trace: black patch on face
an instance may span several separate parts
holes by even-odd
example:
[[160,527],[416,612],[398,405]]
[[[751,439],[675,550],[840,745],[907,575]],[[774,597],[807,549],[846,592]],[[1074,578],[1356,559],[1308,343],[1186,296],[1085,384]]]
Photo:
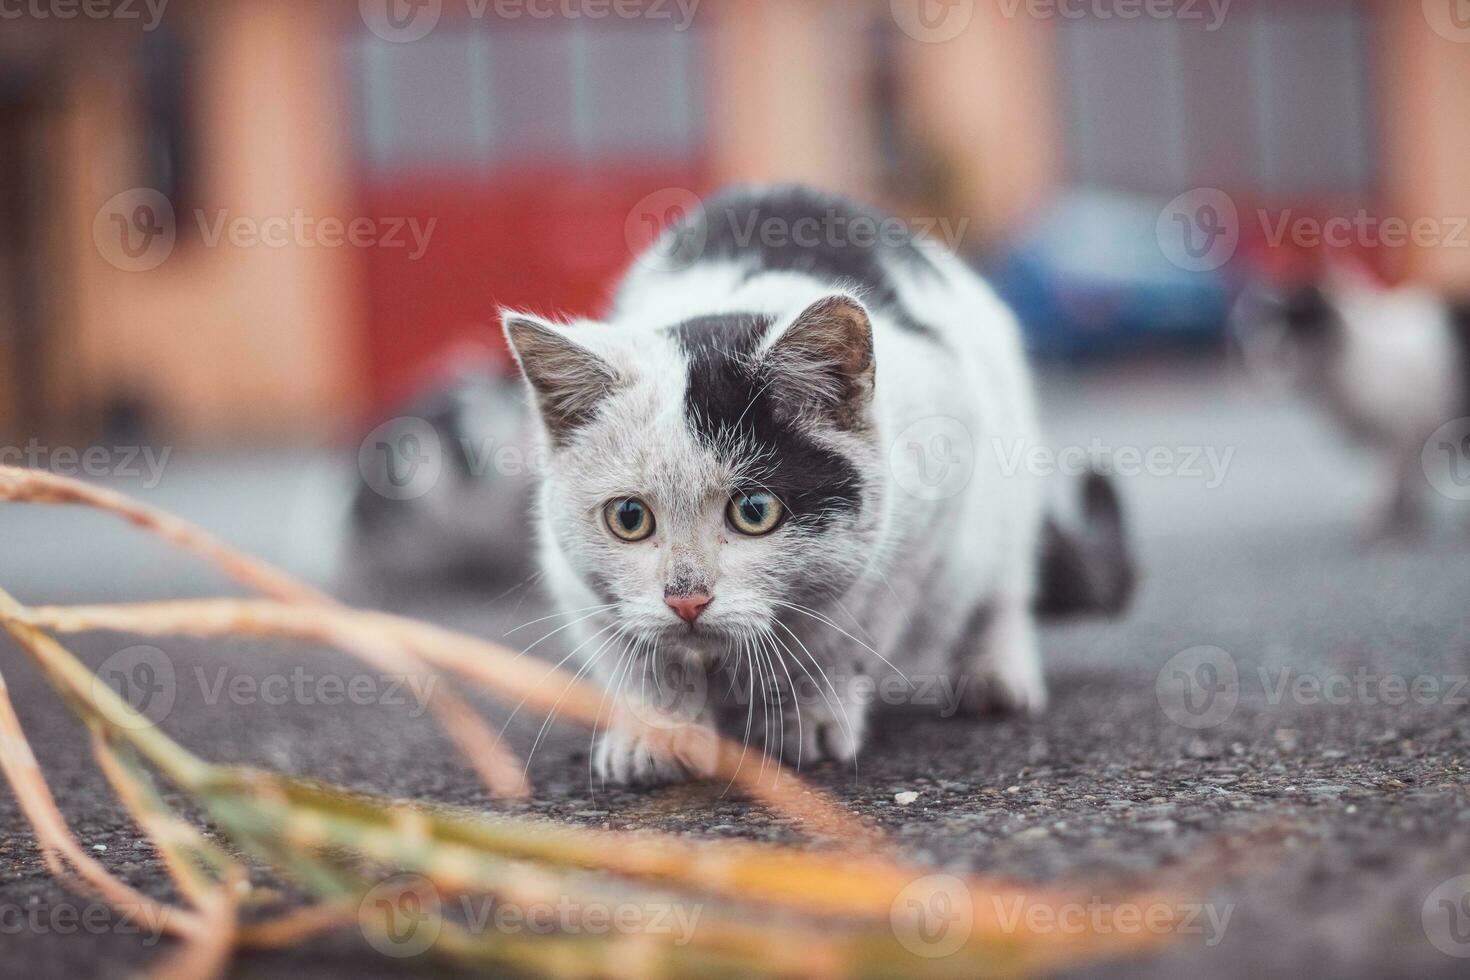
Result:
[[1470,416],[1470,297],[1463,297],[1451,301],[1449,305],[1449,322],[1458,360],[1462,410]]
[[[843,456],[817,444],[783,417],[770,390],[770,375],[754,358],[773,322],[770,318],[752,315],[716,315],[686,321],[670,328],[690,362],[684,413],[698,439],[720,452],[741,438],[764,457],[754,472],[760,484],[731,490],[765,490],[775,495],[789,511],[790,522],[819,532],[829,526],[835,511],[856,511],[860,506],[862,483],[856,468]],[[744,461],[730,459],[732,466]]]
[[771,270],[806,273],[835,286],[850,282],[862,288],[864,303],[880,310],[902,328],[937,339],[936,331],[903,306],[886,266],[900,265],[914,274],[939,276],[909,231],[898,241],[892,229],[907,226],[891,215],[847,199],[801,187],[788,187],[755,193],[737,190],[720,194],[704,204],[701,225],[690,225],[682,231],[693,242],[703,241],[702,258],[743,261],[751,266],[747,279]]
[[1347,337],[1340,314],[1331,297],[1322,287],[1314,283],[1304,282],[1292,286],[1278,296],[1269,298],[1266,316],[1285,328],[1285,336],[1294,346],[1296,354],[1304,359],[1298,369],[1305,372],[1302,379],[1308,387],[1317,387],[1324,383],[1326,372],[1332,363],[1343,356]]
[[1295,286],[1283,298],[1280,305],[1280,313],[1287,326],[1302,339],[1322,339],[1334,329],[1338,322],[1338,315],[1330,300],[1321,288],[1313,284]]

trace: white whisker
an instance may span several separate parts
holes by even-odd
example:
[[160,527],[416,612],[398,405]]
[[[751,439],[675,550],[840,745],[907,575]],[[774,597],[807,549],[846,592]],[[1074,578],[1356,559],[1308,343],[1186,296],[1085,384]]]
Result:
[[902,671],[879,653],[873,647],[849,633],[830,619],[807,607],[781,600],[771,600],[774,605],[793,610],[827,626],[871,653],[912,687],[912,683]]
[[616,603],[607,603],[570,610],[559,611],[524,623],[505,632],[504,636],[508,637],[512,634],[529,626],[555,619],[587,612],[595,612],[615,607]]

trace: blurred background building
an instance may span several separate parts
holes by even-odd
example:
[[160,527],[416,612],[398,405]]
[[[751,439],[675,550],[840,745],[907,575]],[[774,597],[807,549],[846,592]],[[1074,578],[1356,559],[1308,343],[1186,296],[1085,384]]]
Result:
[[[874,199],[904,214],[963,222],[959,248],[988,271],[1022,313],[1036,348],[1071,356],[1217,339],[1232,290],[1247,277],[1290,274],[1315,260],[1312,250],[1272,244],[1264,215],[1470,216],[1470,12],[1462,0],[1443,0],[1443,18],[1416,0],[1242,0],[1175,4],[1175,16],[1122,18],[1123,5],[1015,0],[588,0],[161,0],[87,4],[53,0],[10,9],[0,21],[0,434],[11,440],[65,433],[82,439],[141,427],[193,444],[322,440],[351,431],[407,393],[469,341],[499,358],[497,306],[593,315],[673,188],[700,194],[731,181],[800,180]],[[1239,247],[1217,269],[1182,268],[1161,249],[1156,227],[1169,202],[1207,187],[1223,191],[1238,209]],[[1383,277],[1453,288],[1470,285],[1470,247],[1365,247],[1356,248]]]

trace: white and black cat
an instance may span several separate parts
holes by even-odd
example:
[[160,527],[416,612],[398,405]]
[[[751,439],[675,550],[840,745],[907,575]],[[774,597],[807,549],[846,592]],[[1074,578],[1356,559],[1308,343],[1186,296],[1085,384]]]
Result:
[[1349,437],[1379,455],[1394,475],[1382,514],[1372,530],[1375,538],[1413,531],[1421,519],[1429,488],[1421,459],[1427,439],[1443,425],[1470,414],[1470,301],[1448,299],[1422,287],[1384,288],[1362,269],[1335,265],[1318,282],[1303,282],[1284,289],[1251,289],[1240,298],[1235,315],[1236,338],[1252,363],[1285,375],[1293,385],[1322,405]]
[[[852,679],[952,677],[966,707],[1035,712],[1047,703],[1034,623],[1045,514],[1039,482],[1025,472],[1004,472],[989,452],[973,452],[973,473],[942,493],[931,492],[933,432],[981,446],[1034,444],[1038,437],[1031,382],[1015,318],[968,267],[944,249],[918,240],[858,233],[893,221],[853,202],[798,188],[727,191],[678,224],[627,275],[604,322],[555,323],[516,311],[503,313],[506,334],[533,392],[549,454],[536,509],[545,584],[577,634],[577,651],[604,685],[634,702],[669,689],[697,692],[671,707],[699,725],[744,724],[748,737],[756,707],[770,709],[755,731],[792,762],[854,759],[866,737],[872,688]],[[1046,603],[1055,611],[1122,605],[1131,583],[1112,489],[1101,479],[1089,483],[1088,511],[1099,518],[1101,561],[1090,560],[1087,540],[1049,531],[1060,577]],[[647,783],[700,775],[615,727],[601,737],[594,763],[607,781]]]

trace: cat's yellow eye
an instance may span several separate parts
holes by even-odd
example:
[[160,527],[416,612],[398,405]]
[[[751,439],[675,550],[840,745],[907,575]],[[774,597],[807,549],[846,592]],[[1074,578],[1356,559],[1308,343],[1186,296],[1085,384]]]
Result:
[[604,507],[604,519],[608,528],[615,536],[624,541],[633,542],[645,539],[653,533],[655,524],[653,512],[644,502],[635,497],[627,497],[610,500]]
[[782,515],[782,508],[779,502],[772,494],[761,492],[756,493],[738,494],[731,498],[727,511],[727,519],[733,528],[743,534],[751,536],[759,536],[771,532],[780,522]]

